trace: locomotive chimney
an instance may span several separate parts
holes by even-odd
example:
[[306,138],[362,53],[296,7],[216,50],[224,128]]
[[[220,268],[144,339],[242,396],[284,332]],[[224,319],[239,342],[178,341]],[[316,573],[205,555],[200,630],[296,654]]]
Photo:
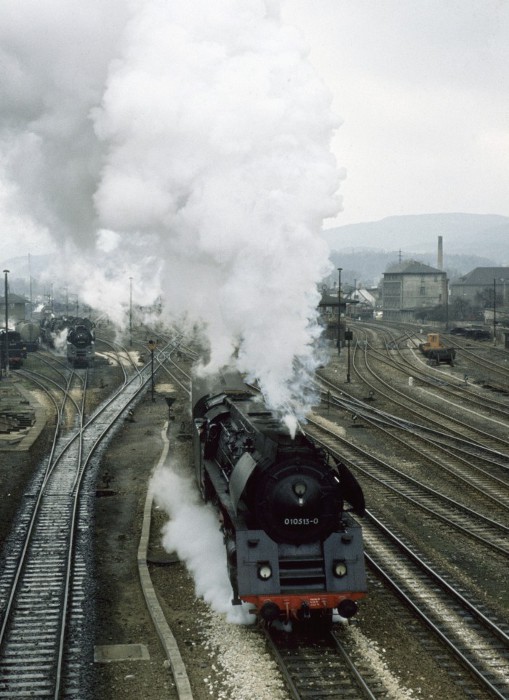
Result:
[[443,238],[442,236],[438,236],[438,248],[437,261],[437,265],[438,269],[442,270],[443,268]]

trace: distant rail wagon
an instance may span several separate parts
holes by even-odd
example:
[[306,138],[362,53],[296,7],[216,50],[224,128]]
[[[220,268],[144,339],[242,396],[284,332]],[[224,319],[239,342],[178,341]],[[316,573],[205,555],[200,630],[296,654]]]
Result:
[[446,364],[453,365],[456,355],[456,351],[454,348],[445,346],[441,341],[438,333],[429,333],[427,336],[427,342],[419,344],[419,349],[423,355],[427,358],[430,364]]

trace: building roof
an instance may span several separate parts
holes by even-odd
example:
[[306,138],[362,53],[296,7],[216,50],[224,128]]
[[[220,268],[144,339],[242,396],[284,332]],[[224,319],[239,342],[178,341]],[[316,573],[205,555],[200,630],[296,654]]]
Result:
[[[320,307],[338,307],[338,296],[337,292],[322,291],[321,299],[318,305]],[[341,293],[341,308],[345,308],[347,304],[357,304],[358,301],[349,297],[351,296],[347,293]]]
[[416,261],[410,260],[411,261],[406,261],[392,265],[388,268],[384,274],[416,274],[420,275],[427,274],[446,274],[443,270],[438,269]]
[[352,297],[361,303],[366,303],[372,305],[374,305],[376,301],[375,297],[367,290],[362,288],[356,290],[352,293]]
[[465,275],[454,280],[452,284],[459,285],[463,284],[477,286],[487,286],[492,285],[494,281],[499,282],[503,280],[509,282],[509,267],[477,267]]
[[[9,304],[22,304],[20,303],[26,304],[27,300],[23,297],[19,295],[12,293],[8,293],[8,300]],[[4,296],[0,296],[0,308],[2,306],[1,305],[5,305],[5,298]]]

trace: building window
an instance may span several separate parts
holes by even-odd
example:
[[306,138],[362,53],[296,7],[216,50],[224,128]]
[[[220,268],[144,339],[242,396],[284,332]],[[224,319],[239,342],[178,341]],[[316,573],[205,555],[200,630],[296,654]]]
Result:
[[425,286],[421,286],[420,289],[420,295],[423,296],[425,295]]

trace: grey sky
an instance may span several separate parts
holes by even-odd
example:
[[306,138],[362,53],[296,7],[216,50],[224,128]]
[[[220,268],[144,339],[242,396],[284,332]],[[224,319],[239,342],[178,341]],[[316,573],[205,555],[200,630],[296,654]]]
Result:
[[[348,174],[340,187],[344,210],[328,226],[374,220],[390,215],[453,212],[509,215],[509,0],[281,0],[283,20],[298,27],[310,49],[310,60],[333,96],[333,110],[343,122],[334,135],[333,148],[339,166]],[[93,216],[92,196],[96,185],[91,180],[82,187],[90,173],[97,174],[100,155],[89,117],[103,96],[106,72],[119,51],[118,38],[123,29],[126,0],[90,0],[85,9],[77,0],[48,0],[49,6],[33,0],[5,0],[0,28],[0,66],[3,78],[0,84],[0,200],[1,258],[24,252],[40,253],[48,249],[47,226],[57,231],[59,218],[72,220],[71,232]],[[32,157],[38,142],[45,160]],[[14,164],[15,179],[7,176],[7,166]],[[254,9],[256,0],[245,5]]]
[[340,165],[347,169],[347,179],[342,183],[343,211],[333,224],[342,224],[379,219],[389,215],[452,212],[509,214],[509,2],[505,0],[319,0],[287,0],[284,4],[284,17],[299,27],[308,40],[311,60],[334,94],[334,109],[343,121],[334,141],[334,151]]

